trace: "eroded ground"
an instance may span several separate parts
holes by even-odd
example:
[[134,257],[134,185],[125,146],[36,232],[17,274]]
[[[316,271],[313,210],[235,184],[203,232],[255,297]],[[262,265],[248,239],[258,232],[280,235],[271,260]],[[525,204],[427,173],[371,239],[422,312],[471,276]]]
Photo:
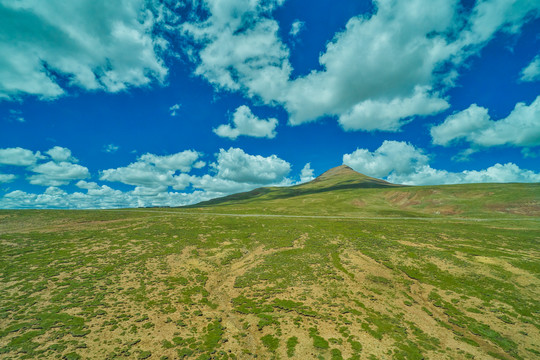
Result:
[[5,359],[107,359],[120,358],[143,359],[273,359],[531,359],[540,357],[539,306],[540,293],[539,222],[535,221],[383,220],[233,217],[163,213],[95,211],[0,211],[0,358]]

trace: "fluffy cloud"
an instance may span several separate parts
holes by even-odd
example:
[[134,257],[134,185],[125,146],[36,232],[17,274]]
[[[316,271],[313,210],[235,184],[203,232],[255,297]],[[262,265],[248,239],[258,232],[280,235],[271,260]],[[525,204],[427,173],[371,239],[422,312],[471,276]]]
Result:
[[339,116],[339,122],[345,130],[369,130],[396,131],[413,116],[424,116],[437,113],[448,108],[449,104],[444,100],[439,98],[429,93],[429,89],[425,87],[417,87],[411,97],[401,98],[394,98],[390,100],[366,100],[353,106],[347,111],[343,113]]
[[540,55],[537,55],[531,62],[531,63],[522,70],[520,80],[528,82],[536,81],[540,80]]
[[[406,1],[374,0],[374,14],[363,14],[350,19],[342,32],[336,34],[319,58],[322,70],[313,70],[307,75],[292,80],[289,52],[278,36],[276,21],[269,16],[275,7],[281,5],[282,1],[234,0],[228,1],[208,0],[204,2],[210,16],[202,21],[192,22],[183,26],[184,33],[189,34],[198,46],[189,48],[198,64],[196,74],[205,78],[219,89],[241,92],[269,104],[282,104],[290,114],[289,123],[295,125],[315,120],[323,116],[336,116],[345,130],[372,130],[395,131],[416,116],[429,116],[440,112],[450,107],[443,93],[452,86],[464,61],[488,43],[498,31],[517,33],[521,25],[540,14],[538,4],[527,0],[488,0],[476,3],[470,11],[465,11],[458,0],[418,0]],[[299,22],[290,31],[294,34],[301,29]]]
[[212,130],[220,137],[226,137],[234,140],[239,136],[243,135],[245,136],[273,138],[276,136],[275,129],[278,123],[278,120],[274,118],[270,118],[266,120],[259,118],[252,113],[249,107],[244,105],[237,108],[232,118],[232,124],[222,125]]
[[424,153],[408,143],[395,141],[384,141],[382,145],[376,150],[373,153],[366,149],[356,149],[353,153],[343,155],[343,163],[360,172],[372,177],[382,178],[387,176],[394,172],[402,174],[409,174],[415,171],[415,169],[428,163],[428,158]]
[[505,118],[497,121],[493,121],[488,114],[488,110],[475,104],[464,110],[448,117],[442,124],[435,126],[431,129],[431,134],[434,144],[446,146],[457,140],[464,140],[476,146],[486,147],[503,145],[526,146],[540,146],[540,95],[529,105],[522,103],[518,103],[510,114]]
[[152,196],[142,196],[138,195],[133,191],[123,192],[104,185],[89,190],[85,193],[81,192],[68,193],[58,188],[51,187],[41,194],[34,194],[25,192],[18,190],[10,192],[0,199],[0,208],[53,208],[96,209],[119,208],[137,207],[160,206],[180,206],[199,202],[215,197],[213,194],[199,191],[191,193],[168,192],[162,193]]
[[393,183],[409,185],[424,185],[470,183],[495,182],[540,182],[540,174],[529,170],[523,169],[512,163],[502,165],[498,163],[484,170],[465,170],[461,172],[450,172],[433,168],[428,164],[429,160],[422,150],[404,142],[386,141],[374,153],[366,149],[358,149],[352,153],[343,155],[343,163],[364,174],[385,179]]
[[73,157],[72,156],[71,150],[67,148],[56,146],[45,152],[47,154],[55,161],[58,162],[77,162],[77,159]]
[[17,175],[11,174],[4,174],[0,173],[0,183],[7,183],[12,181],[15,180],[16,176]]
[[300,183],[303,183],[308,182],[314,179],[314,170],[311,168],[310,163],[306,163],[304,167],[302,168],[300,176]]
[[291,71],[291,67],[288,61],[289,51],[279,38],[278,34],[279,26],[277,22],[269,17],[272,10],[282,4],[284,0],[232,0],[228,1],[216,0],[208,0],[201,2],[210,15],[207,19],[183,24],[182,32],[192,38],[198,44],[188,50],[196,55],[197,66],[195,73],[203,77],[218,88],[235,91],[239,90],[247,92],[250,96],[261,97],[266,102],[271,102],[279,98],[281,92],[286,85]]
[[0,164],[20,166],[29,166],[35,163],[38,159],[42,158],[41,154],[38,152],[35,153],[27,149],[17,147],[15,148],[8,148],[0,149]]
[[428,165],[418,168],[414,173],[408,174],[402,174],[394,173],[387,178],[390,182],[408,185],[422,185],[445,184],[474,183],[524,182],[540,182],[540,173],[536,173],[532,171],[520,168],[513,163],[507,163],[503,165],[498,163],[484,170],[465,170],[461,172],[450,172],[443,170],[434,169]]
[[242,149],[236,148],[231,148],[228,150],[220,149],[217,159],[217,163],[213,163],[212,166],[217,172],[216,177],[241,183],[247,183],[264,185],[280,183],[291,170],[290,164],[274,155],[267,157],[246,154]]
[[160,156],[148,153],[141,156],[139,160],[143,162],[155,165],[156,168],[163,170],[171,170],[175,171],[178,170],[184,172],[189,172],[193,167],[198,168],[205,166],[205,163],[200,161],[198,163],[197,161],[201,155],[200,153],[193,150],[187,150],[179,153],[164,156]]
[[[35,95],[44,98],[58,97],[66,92],[67,87],[74,86],[87,90],[121,91],[131,86],[143,86],[154,80],[163,81],[168,71],[159,55],[166,49],[167,43],[163,38],[155,35],[158,23],[156,16],[147,7],[149,3],[143,0],[108,1],[102,0],[59,1],[61,0],[43,1],[36,0],[16,1],[1,0],[0,5],[0,16],[3,20],[0,32],[0,37],[10,39],[0,43],[0,97],[12,99],[24,94]],[[61,85],[67,82],[67,86]]]
[[[187,205],[237,192],[246,191],[265,185],[289,185],[293,182],[285,176],[290,172],[290,164],[274,155],[266,157],[246,154],[243,150],[232,148],[226,151],[222,149],[216,156],[218,160],[211,165],[215,175],[192,176],[184,172],[177,175],[176,170],[189,171],[192,167],[205,165],[198,160],[200,154],[191,150],[166,156],[159,156],[152,154],[144,154],[137,161],[125,167],[101,171],[100,180],[122,183],[135,186],[132,190],[125,192],[92,182],[80,180],[76,183],[77,187],[87,192],[68,193],[57,187],[66,184],[69,180],[84,179],[88,171],[81,171],[78,175],[74,170],[82,168],[80,165],[64,162],[57,163],[52,161],[33,167],[32,170],[40,174],[29,177],[31,183],[49,186],[43,194],[28,193],[18,190],[9,193],[0,199],[0,208],[101,208]],[[173,192],[168,189],[182,190],[192,185],[191,192]],[[58,174],[64,174],[61,179]]]
[[87,168],[80,165],[67,162],[59,162],[49,161],[49,162],[33,166],[31,169],[35,174],[28,177],[29,183],[36,185],[57,187],[55,186],[67,185],[70,181],[88,178],[90,174]]
[[[215,175],[196,176],[187,174],[192,168],[200,168],[206,164],[199,160],[200,153],[190,150],[166,156],[159,156],[152,154],[146,154],[140,157],[137,161],[127,166],[114,169],[108,169],[101,172],[100,180],[118,182],[135,186],[135,189],[130,192],[131,196],[146,199],[146,203],[152,199],[161,197],[169,194],[168,190],[171,186],[175,190],[184,190],[190,186],[194,189],[199,189],[204,191],[194,191],[200,201],[233,193],[250,190],[265,185],[291,184],[290,180],[286,176],[290,170],[290,164],[274,155],[267,157],[250,155],[239,149],[232,148],[226,151],[222,149],[217,155],[217,162],[210,165]],[[80,181],[77,186],[84,189],[92,190],[96,188],[97,184]],[[184,197],[182,201],[187,201],[188,197]],[[180,174],[175,173],[182,170]]]
[[112,182],[119,182],[144,188],[152,189],[152,193],[162,192],[166,191],[169,186],[173,186],[178,189],[182,189],[185,188],[184,184],[174,176],[174,171],[166,171],[159,169],[152,165],[144,162],[136,162],[127,166],[113,169],[103,170],[99,179]]
[[[137,162],[132,163],[125,167],[103,170],[99,179],[114,182],[119,182],[137,187],[135,190],[137,195],[154,195],[166,192],[169,186],[176,190],[182,190],[189,186],[191,177],[184,173],[190,171],[193,167],[200,168],[206,164],[201,161],[197,161],[201,154],[192,150],[188,150],[179,153],[163,156],[148,153],[141,156]],[[176,175],[177,171],[185,172],[180,174]]]

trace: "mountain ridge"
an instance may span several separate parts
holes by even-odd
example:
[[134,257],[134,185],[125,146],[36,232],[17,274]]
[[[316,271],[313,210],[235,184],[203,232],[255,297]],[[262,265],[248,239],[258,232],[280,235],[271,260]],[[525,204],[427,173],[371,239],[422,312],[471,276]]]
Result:
[[285,187],[262,187],[246,192],[238,193],[182,207],[180,208],[201,209],[218,208],[222,211],[241,213],[309,215],[377,216],[408,217],[451,216],[481,218],[485,217],[516,216],[540,217],[540,183],[490,183],[412,186],[394,184],[359,173],[344,164],[328,170],[309,182]]
[[274,194],[273,198],[286,198],[323,192],[338,190],[368,188],[401,187],[406,185],[393,184],[381,179],[373,178],[358,172],[346,165],[342,165],[332,168],[326,171],[311,181],[284,187],[270,186],[272,187],[261,187],[250,191],[237,193],[205,201],[185,207],[200,207],[217,205],[231,201],[245,201],[254,200],[263,196]]

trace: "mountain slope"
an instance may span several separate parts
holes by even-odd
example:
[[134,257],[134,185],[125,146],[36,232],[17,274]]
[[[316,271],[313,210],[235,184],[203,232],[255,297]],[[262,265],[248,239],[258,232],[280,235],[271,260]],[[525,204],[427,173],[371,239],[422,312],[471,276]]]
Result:
[[512,216],[540,216],[540,183],[491,183],[427,186],[408,186],[398,185],[363,175],[347,166],[343,165],[329,170],[310,182],[288,187],[267,187],[215,199],[190,206],[190,208],[203,208],[207,210],[213,207],[220,211],[250,213],[309,215],[378,216],[424,217],[429,216],[489,217]]
[[402,185],[393,184],[380,179],[373,178],[357,172],[346,165],[341,165],[327,171],[311,181],[306,183],[287,187],[264,187],[255,189],[251,191],[235,194],[202,202],[189,207],[197,207],[219,205],[234,202],[251,202],[261,200],[284,199],[304,195],[348,189],[371,188],[397,187]]

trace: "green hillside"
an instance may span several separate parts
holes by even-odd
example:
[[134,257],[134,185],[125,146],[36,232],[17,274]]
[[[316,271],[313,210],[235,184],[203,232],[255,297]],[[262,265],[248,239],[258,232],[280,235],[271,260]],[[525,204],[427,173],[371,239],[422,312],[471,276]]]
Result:
[[540,216],[540,183],[480,184],[470,184],[431,186],[404,186],[393,184],[358,173],[343,164],[326,172],[312,181],[304,184],[288,187],[259,188],[249,192],[231,195],[190,206],[187,208],[213,208],[217,211],[248,213],[322,215],[367,216],[443,217],[447,216],[464,217],[514,217],[518,216],[535,217]]

